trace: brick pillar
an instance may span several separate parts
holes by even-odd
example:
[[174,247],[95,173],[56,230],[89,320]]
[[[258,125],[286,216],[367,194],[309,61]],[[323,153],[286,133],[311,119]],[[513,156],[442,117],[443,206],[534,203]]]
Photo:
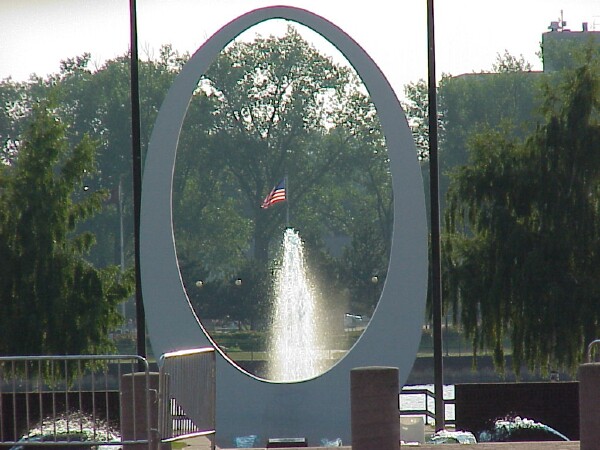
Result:
[[[149,374],[148,383],[146,387],[146,372],[136,372],[138,373],[126,374],[121,377],[120,407],[121,411],[121,435],[123,440],[146,440],[148,435],[148,426],[152,429],[157,431],[158,425],[158,400],[159,374],[154,372]],[[147,446],[143,444],[129,444],[123,446],[123,450],[152,450],[157,449],[156,433],[152,433],[151,443]],[[148,425],[147,406],[146,398],[149,394],[150,404],[150,424]]]
[[600,449],[600,363],[586,363],[579,366],[579,394],[580,428],[580,450],[596,450]]
[[398,450],[400,439],[399,414],[399,392],[398,369],[393,367],[364,367],[351,370],[351,420],[352,450]]

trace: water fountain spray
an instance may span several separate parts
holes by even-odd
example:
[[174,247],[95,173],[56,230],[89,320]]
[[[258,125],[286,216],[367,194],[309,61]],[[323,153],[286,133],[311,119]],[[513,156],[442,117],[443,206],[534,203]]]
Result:
[[307,274],[302,241],[298,233],[293,228],[287,228],[284,233],[281,251],[281,261],[275,276],[274,287],[274,296],[271,331],[269,342],[269,358],[268,377],[273,381],[290,382],[310,379],[322,373],[324,364],[320,349],[323,340],[319,331],[319,314],[316,294]]

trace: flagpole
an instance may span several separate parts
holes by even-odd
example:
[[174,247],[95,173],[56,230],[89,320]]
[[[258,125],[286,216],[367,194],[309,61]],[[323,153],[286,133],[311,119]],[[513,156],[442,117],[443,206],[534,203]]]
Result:
[[288,178],[287,173],[284,178],[285,182],[285,186],[286,192],[285,190],[286,200],[286,228],[290,228],[290,202],[289,191],[290,193],[289,186]]

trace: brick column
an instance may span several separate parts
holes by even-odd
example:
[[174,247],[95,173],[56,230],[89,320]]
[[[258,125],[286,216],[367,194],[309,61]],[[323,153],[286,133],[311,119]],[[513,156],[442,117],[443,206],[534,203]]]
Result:
[[398,369],[393,367],[364,367],[351,370],[351,420],[352,450],[398,450],[400,439],[399,414],[399,392]]
[[[146,372],[137,372],[130,374],[126,374],[121,377],[120,406],[121,412],[121,435],[123,440],[146,440],[148,436],[148,427],[157,431],[158,423],[158,398],[159,374],[153,372],[149,374],[148,383],[146,387]],[[122,446],[124,450],[152,450],[157,449],[156,433],[152,433],[151,443],[147,446],[143,444],[130,444]],[[147,405],[147,396],[149,396],[150,404],[150,424],[148,424]]]
[[579,366],[579,400],[580,422],[580,450],[596,450],[600,449],[600,363],[586,363]]

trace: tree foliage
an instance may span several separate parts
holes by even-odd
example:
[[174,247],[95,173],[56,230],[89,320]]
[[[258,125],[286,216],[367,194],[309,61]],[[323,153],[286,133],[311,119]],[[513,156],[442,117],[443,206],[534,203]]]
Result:
[[[199,74],[199,85],[190,103],[179,141],[173,187],[173,218],[180,270],[191,299],[199,305],[204,317],[241,317],[244,309],[250,322],[257,323],[270,287],[258,279],[268,274],[286,223],[286,205],[277,205],[266,210],[259,208],[264,197],[278,180],[287,174],[289,182],[290,225],[300,230],[324,293],[334,303],[337,292],[348,289],[355,303],[373,303],[355,281],[358,276],[378,274],[381,289],[387,268],[393,213],[389,162],[376,111],[358,77],[350,67],[337,64],[308,44],[293,27],[282,36],[257,37],[254,41],[234,41],[218,56],[206,74]],[[95,174],[89,173],[86,182],[91,191],[102,189],[115,193],[120,183],[123,189],[124,250],[126,265],[131,265],[133,249],[129,91],[129,54],[117,57],[96,68],[90,67],[91,55],[87,54],[63,60],[59,73],[20,84],[7,80],[0,83],[0,134],[4,161],[14,161],[19,152],[19,136],[38,99],[52,99],[56,106],[53,112],[67,125],[63,132],[73,146],[89,133],[98,145]],[[140,62],[142,150],[146,149],[154,120],[167,90],[188,58],[165,45],[158,56]],[[101,212],[80,222],[77,229],[94,233],[99,243],[85,256],[101,268],[120,262],[119,211],[116,202],[106,202]],[[243,278],[241,289],[233,289],[232,280]],[[355,258],[362,258],[372,266],[362,268]],[[372,253],[367,257],[355,251],[365,247]],[[203,289],[195,287],[201,279]]]
[[[133,237],[131,161],[130,64],[128,53],[107,61],[99,68],[91,68],[91,54],[84,54],[61,61],[59,72],[42,77],[33,76],[28,82],[17,83],[9,79],[0,82],[0,103],[3,107],[0,111],[0,159],[9,162],[17,157],[20,136],[31,114],[33,106],[39,101],[50,100],[55,105],[54,112],[67,125],[66,134],[69,142],[74,145],[86,134],[92,135],[97,144],[96,160],[97,170],[87,181],[91,189],[105,189],[113,192],[115,200],[117,191],[121,185],[124,226],[124,250],[127,264],[133,259]],[[180,55],[169,46],[164,46],[157,58],[140,61],[140,82],[141,142],[144,153],[156,115],[164,97],[175,76],[187,59],[187,55]],[[97,236],[98,244],[92,248],[89,258],[100,266],[104,266],[120,262],[119,210],[117,201],[106,203],[102,211],[87,220],[81,227],[93,232]]]
[[121,278],[116,267],[97,269],[84,258],[94,243],[93,234],[77,232],[77,224],[101,209],[104,193],[85,190],[85,182],[88,174],[94,170],[95,143],[85,135],[77,145],[71,147],[66,138],[66,127],[45,103],[33,108],[30,124],[23,135],[16,160],[0,172],[0,242],[2,257],[0,261],[0,301],[2,308],[0,319],[0,353],[5,355],[34,354],[67,354],[100,353],[112,349],[107,333],[120,323],[121,318],[117,311],[117,305],[131,294],[131,281]]
[[[254,258],[263,262],[267,260],[270,242],[275,231],[285,223],[284,208],[260,209],[262,200],[276,182],[287,174],[289,183],[288,196],[294,222],[301,222],[303,214],[295,213],[303,208],[305,200],[317,191],[326,176],[335,173],[350,172],[349,162],[357,150],[352,145],[356,138],[349,134],[357,121],[343,110],[356,94],[358,80],[348,68],[334,64],[305,41],[291,26],[283,37],[259,37],[252,42],[236,41],[223,52],[211,66],[203,80],[203,90],[198,97],[202,99],[204,93],[212,99],[212,119],[203,156],[214,162],[216,154],[221,161],[221,176],[240,193],[238,200],[251,219]],[[344,119],[346,127],[334,127]],[[327,126],[335,128],[327,133]],[[324,123],[328,118],[335,123]]]
[[[375,109],[355,72],[348,67],[334,63],[304,40],[295,28],[290,27],[282,37],[258,37],[251,42],[235,41],[218,56],[202,79],[189,108],[180,141],[174,185],[174,216],[178,254],[190,269],[183,279],[189,287],[199,278],[207,282],[200,291],[188,288],[198,298],[206,296],[212,287],[233,302],[233,292],[257,295],[246,305],[268,301],[269,282],[252,289],[244,282],[241,289],[231,291],[231,281],[243,273],[265,273],[277,253],[286,223],[286,204],[261,210],[262,200],[276,182],[287,175],[290,225],[300,230],[310,256],[329,298],[335,298],[334,292],[353,285],[352,278],[361,275],[345,265],[348,259],[360,256],[346,248],[346,257],[331,256],[330,241],[341,238],[348,242],[365,237],[368,229],[374,263],[366,271],[385,278],[393,215],[389,161]],[[223,316],[227,310],[226,302],[221,302]],[[355,296],[363,298],[361,290],[354,290]],[[196,233],[200,229],[207,230],[204,235]]]
[[574,369],[583,358],[586,345],[600,333],[599,284],[600,206],[598,199],[600,184],[600,159],[597,152],[600,142],[599,104],[600,100],[600,82],[597,59],[589,58],[588,62],[562,74],[560,82],[549,77],[543,90],[543,122],[525,139],[519,139],[509,130],[489,129],[481,131],[471,138],[469,163],[454,172],[449,193],[444,245],[447,271],[447,296],[455,303],[460,302],[461,322],[472,339],[474,351],[487,347],[494,350],[496,363],[503,367],[504,354],[503,343],[506,336],[511,338],[514,369],[518,372],[522,363],[545,370],[562,367]]
[[530,63],[524,59],[523,55],[520,55],[517,57],[508,52],[506,49],[502,55],[498,53],[495,61],[492,66],[492,73],[528,72],[531,71],[532,67]]
[[[535,128],[534,114],[539,105],[536,99],[536,94],[539,90],[539,74],[530,72],[531,65],[521,57],[516,57],[506,51],[498,55],[490,70],[453,76],[448,74],[443,74],[437,87],[438,135],[438,143],[440,174],[440,208],[445,209],[445,196],[449,183],[448,174],[453,168],[467,163],[468,158],[467,143],[469,136],[482,128],[492,128],[508,131],[517,136],[524,136]],[[424,179],[428,181],[429,135],[429,122],[428,87],[425,79],[405,85],[406,99],[403,104],[422,165]]]
[[[406,99],[402,104],[403,108],[405,112],[416,144],[418,159],[424,161],[429,160],[429,105],[428,84],[426,80],[422,79],[415,82],[408,83],[404,88]],[[442,74],[442,78],[436,88],[438,104],[437,103],[438,121],[438,142],[442,147],[445,139],[445,117],[446,108],[443,101],[443,93],[445,84],[451,77],[447,74]]]
[[[523,118],[530,117],[531,106],[526,103],[531,101],[532,76],[522,74],[531,71],[531,64],[521,56],[517,57],[505,50],[503,54],[498,54],[492,66],[491,71],[454,76],[443,73],[437,86],[438,138],[443,157],[442,162],[446,168],[466,162],[466,152],[459,150],[464,147],[464,137],[481,124],[496,125],[507,117],[516,122]],[[406,98],[402,105],[406,113],[417,149],[419,160],[429,160],[429,109],[428,84],[425,79],[405,84],[404,91]]]
[[581,61],[582,53],[581,48],[588,47],[587,54],[597,59],[600,55],[600,39],[593,33],[550,32],[544,34],[539,55],[543,61],[544,72],[556,72],[570,68]]

